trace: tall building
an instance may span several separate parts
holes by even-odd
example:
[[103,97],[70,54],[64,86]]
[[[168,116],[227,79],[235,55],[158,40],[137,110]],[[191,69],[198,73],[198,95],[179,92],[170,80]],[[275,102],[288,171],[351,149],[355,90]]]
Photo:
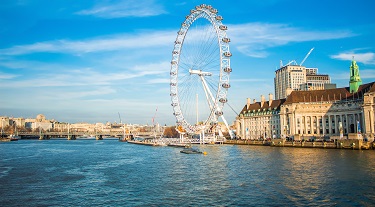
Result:
[[306,83],[306,69],[304,66],[292,65],[286,65],[275,71],[275,77],[274,81],[275,91],[275,98],[278,99],[282,99],[287,97],[292,91],[300,89],[300,85]]
[[327,84],[328,86],[331,82],[329,75],[318,74],[318,68],[307,68],[303,66],[297,65],[286,65],[275,71],[274,85],[275,87],[275,99],[281,99],[286,98],[292,91],[309,90],[321,90],[325,89]]

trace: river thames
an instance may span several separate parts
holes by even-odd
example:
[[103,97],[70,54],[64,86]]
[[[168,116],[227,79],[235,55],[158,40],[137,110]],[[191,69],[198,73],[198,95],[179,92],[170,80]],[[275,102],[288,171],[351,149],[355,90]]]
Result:
[[0,143],[0,206],[371,206],[375,205],[375,151],[285,148],[257,146],[237,146],[229,145],[207,146],[198,146],[202,151],[206,151],[208,155],[180,153],[181,148],[144,146],[109,140],[20,140],[16,142]]

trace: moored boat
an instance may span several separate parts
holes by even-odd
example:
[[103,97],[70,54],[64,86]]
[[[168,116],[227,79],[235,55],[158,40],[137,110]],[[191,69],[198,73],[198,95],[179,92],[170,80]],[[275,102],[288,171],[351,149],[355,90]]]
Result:
[[17,135],[12,134],[10,135],[9,136],[9,140],[12,141],[18,141],[21,137]]
[[181,149],[180,153],[191,154],[205,154],[205,155],[208,153],[204,152],[203,152],[197,149],[193,148],[186,148],[182,150]]

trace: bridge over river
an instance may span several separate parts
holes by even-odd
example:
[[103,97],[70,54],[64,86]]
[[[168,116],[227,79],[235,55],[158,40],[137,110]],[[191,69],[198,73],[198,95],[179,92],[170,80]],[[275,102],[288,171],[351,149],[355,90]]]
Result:
[[[223,143],[226,139],[220,139],[211,137],[205,137],[205,139],[196,138],[192,137],[185,137],[181,136],[180,138],[167,138],[163,137],[161,132],[157,133],[153,132],[137,132],[134,134],[124,134],[123,132],[116,131],[108,132],[98,132],[94,134],[91,134],[87,132],[18,132],[19,139],[36,139],[45,140],[50,139],[65,138],[69,140],[80,139],[94,139],[98,140],[107,139],[111,139],[116,138],[122,140],[129,140],[131,139],[144,144],[158,145],[179,144],[197,144],[218,143]],[[3,136],[5,137],[9,137],[10,133],[4,133]]]
[[[98,132],[94,134],[92,134],[85,132],[19,132],[18,135],[21,139],[43,139],[64,138],[71,139],[84,138],[94,138],[99,139],[112,138],[122,138],[128,136],[130,136],[130,134],[125,134],[122,132],[115,131],[113,132],[109,131],[111,132]],[[162,133],[148,132],[138,132],[137,131],[136,136],[143,137],[161,137]],[[11,134],[4,134],[5,136],[9,136]]]

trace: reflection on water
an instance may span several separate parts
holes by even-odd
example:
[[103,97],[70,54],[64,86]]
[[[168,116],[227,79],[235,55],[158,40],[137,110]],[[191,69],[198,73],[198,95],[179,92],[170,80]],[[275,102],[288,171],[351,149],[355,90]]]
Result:
[[118,206],[245,206],[281,206],[285,205],[300,206],[370,206],[375,203],[374,189],[375,151],[365,151],[285,148],[255,146],[198,146],[200,150],[208,152],[207,156],[196,154],[189,155],[180,153],[178,148],[134,145],[113,140],[98,141],[94,140],[51,140],[47,141],[21,140],[17,142],[0,144],[0,195],[0,206],[18,206],[22,205],[39,206],[89,206],[93,205]]

